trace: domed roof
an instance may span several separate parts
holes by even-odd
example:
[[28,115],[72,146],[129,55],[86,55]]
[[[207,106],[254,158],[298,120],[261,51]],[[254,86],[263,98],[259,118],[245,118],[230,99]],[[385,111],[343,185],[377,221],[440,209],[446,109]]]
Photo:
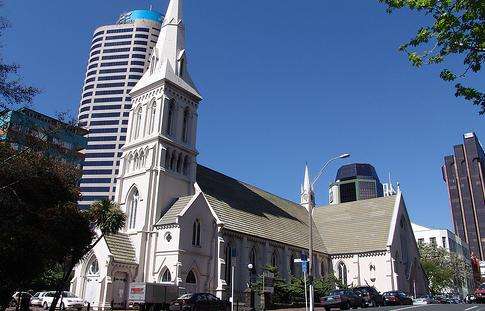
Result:
[[336,176],[335,181],[340,181],[359,178],[367,178],[374,179],[379,182],[379,179],[375,169],[372,165],[364,163],[352,163],[354,164],[345,165],[339,168]]

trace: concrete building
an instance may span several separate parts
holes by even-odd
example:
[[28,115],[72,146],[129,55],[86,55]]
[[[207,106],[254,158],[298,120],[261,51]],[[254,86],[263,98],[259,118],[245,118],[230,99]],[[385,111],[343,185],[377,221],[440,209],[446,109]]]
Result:
[[475,133],[469,133],[464,135],[464,144],[454,146],[454,155],[444,157],[444,164],[442,168],[443,178],[447,185],[455,233],[465,242],[469,245],[470,252],[480,259],[480,261],[485,261],[485,184],[484,180],[485,170],[485,155],[482,147]]
[[121,149],[125,142],[127,133],[128,116],[132,105],[129,93],[149,66],[149,59],[158,37],[163,16],[158,12],[146,10],[135,10],[122,15],[116,24],[99,27],[94,31],[79,110],[79,125],[89,130],[87,151],[81,184],[82,199],[80,203],[80,207],[88,207],[92,202],[103,199],[114,199],[116,180],[119,171],[120,159],[122,153]]
[[[412,223],[412,227],[416,240],[420,244],[433,244],[433,245],[445,248],[448,252],[456,254],[460,258],[468,265],[471,265],[471,261],[470,252],[467,244],[461,240],[459,236],[446,229],[432,229]],[[465,296],[473,290],[474,286],[473,276],[470,274],[467,284],[461,288],[457,289],[460,295]]]
[[375,169],[372,165],[368,164],[355,163],[353,164],[345,165],[339,168],[334,183],[330,184],[329,189],[329,204],[336,204],[350,202],[359,200],[375,198],[383,196],[383,186],[380,181]]
[[31,148],[36,148],[66,162],[76,165],[81,165],[84,158],[84,152],[87,145],[87,141],[85,137],[87,131],[79,127],[71,125],[28,108],[20,108],[22,109],[4,111],[0,118],[0,141],[8,142],[15,148],[21,148],[28,145]]
[[[314,233],[314,252],[310,262],[317,278],[336,271],[345,283],[361,284],[370,281],[382,291],[396,289],[418,294],[426,293],[426,284],[418,259],[417,249],[401,193],[389,197],[358,201],[315,210],[315,221],[310,223],[307,210],[309,204],[313,204],[313,192],[306,172],[300,205],[198,164],[196,147],[198,110],[202,98],[189,74],[188,53],[185,48],[185,28],[182,16],[182,0],[171,0],[147,71],[130,93],[133,105],[130,111],[126,145],[122,148],[123,153],[115,198],[127,215],[127,225],[120,233],[103,238],[76,268],[71,284],[71,290],[96,308],[107,308],[112,303],[117,309],[126,307],[128,283],[133,282],[153,282],[175,285],[183,292],[210,292],[225,300],[230,296],[231,280],[231,266],[235,267],[235,300],[240,300],[249,280],[261,274],[265,265],[274,265],[285,279],[301,274],[301,268],[293,261],[307,251],[310,225]],[[330,218],[336,221],[328,232]],[[349,234],[356,236],[348,244]],[[250,262],[254,268],[250,271],[246,268]]]

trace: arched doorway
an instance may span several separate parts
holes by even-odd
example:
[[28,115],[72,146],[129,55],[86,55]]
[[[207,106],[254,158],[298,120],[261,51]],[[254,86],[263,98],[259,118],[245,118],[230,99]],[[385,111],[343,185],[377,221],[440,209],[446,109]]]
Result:
[[84,300],[88,302],[93,306],[97,305],[99,300],[100,286],[100,278],[99,263],[97,258],[93,255],[88,262],[87,267],[86,265],[85,279],[83,291],[84,295]]
[[196,293],[197,291],[197,279],[195,274],[191,269],[187,275],[185,282],[187,293]]
[[128,293],[128,274],[124,272],[115,272],[112,280],[112,284],[113,292],[112,290],[113,307],[116,308],[124,309],[127,307]]

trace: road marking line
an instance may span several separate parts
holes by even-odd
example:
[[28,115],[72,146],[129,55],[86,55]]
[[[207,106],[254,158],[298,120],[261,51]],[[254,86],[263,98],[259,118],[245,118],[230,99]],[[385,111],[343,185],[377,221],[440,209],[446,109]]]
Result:
[[475,308],[478,308],[478,306],[474,306],[470,307],[464,310],[465,311],[471,310]]
[[420,305],[416,306],[411,306],[397,309],[393,309],[393,311],[405,310],[407,309],[420,308],[425,306],[427,305]]

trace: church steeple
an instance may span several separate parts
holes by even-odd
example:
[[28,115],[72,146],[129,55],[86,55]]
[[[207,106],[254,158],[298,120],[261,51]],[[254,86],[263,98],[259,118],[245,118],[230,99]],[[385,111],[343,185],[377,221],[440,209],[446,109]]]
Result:
[[305,165],[304,182],[301,188],[301,199],[300,204],[306,208],[308,211],[311,206],[313,208],[315,203],[314,202],[314,194],[310,179],[308,167],[309,166]]
[[150,66],[143,76],[131,92],[136,95],[140,90],[164,79],[169,81],[201,100],[201,96],[190,76],[188,68],[187,54],[185,48],[185,29],[183,21],[183,0],[170,0],[168,7],[160,32],[157,43],[150,60]]

